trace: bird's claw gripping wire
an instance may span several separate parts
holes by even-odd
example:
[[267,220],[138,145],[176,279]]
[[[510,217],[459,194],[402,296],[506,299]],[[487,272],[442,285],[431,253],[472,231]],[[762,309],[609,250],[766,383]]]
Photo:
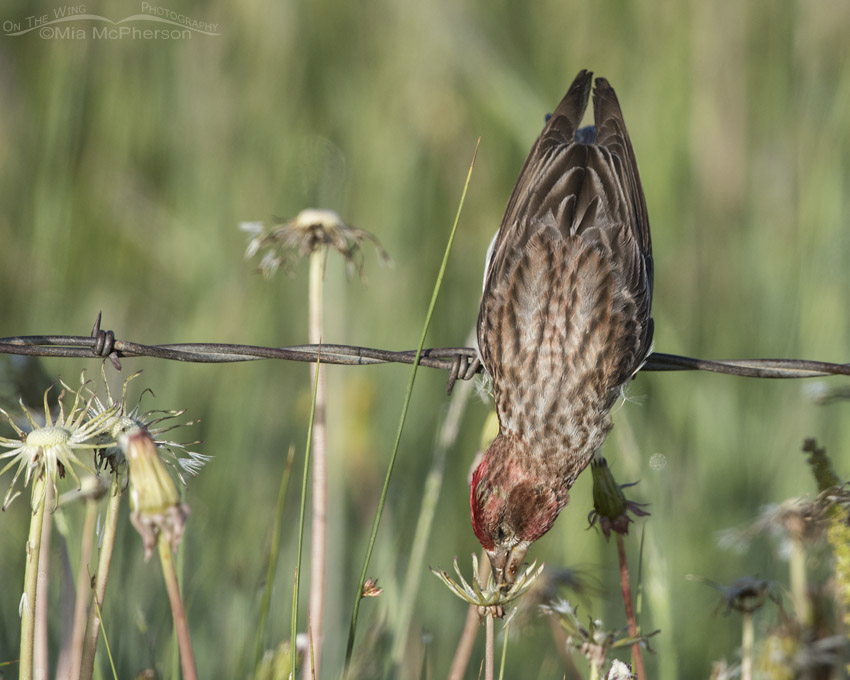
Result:
[[482,365],[480,359],[477,355],[473,356],[458,353],[453,355],[447,383],[447,394],[451,396],[455,382],[459,379],[464,380],[472,379],[481,369]]

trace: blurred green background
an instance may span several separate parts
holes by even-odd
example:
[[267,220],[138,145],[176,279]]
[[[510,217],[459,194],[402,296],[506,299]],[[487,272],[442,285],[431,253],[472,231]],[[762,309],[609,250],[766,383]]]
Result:
[[[638,159],[652,224],[656,269],[656,350],[709,358],[800,357],[833,361],[850,360],[850,4],[837,2],[742,3],[490,1],[258,2],[161,4],[191,18],[217,24],[219,35],[175,40],[94,40],[91,20],[67,24],[84,30],[81,39],[41,38],[37,32],[0,38],[0,224],[2,335],[87,334],[98,310],[119,338],[145,343],[212,341],[281,346],[306,342],[306,264],[266,282],[242,256],[246,243],[238,222],[290,217],[308,206],[335,209],[347,222],[375,233],[396,262],[388,269],[366,254],[367,285],[346,278],[343,263],[332,255],[328,266],[326,341],[404,350],[415,346],[476,139],[483,141],[427,346],[462,346],[477,316],[484,255],[524,158],[545,119],[581,67],[607,77],[618,92]],[[740,622],[715,613],[718,594],[684,577],[693,572],[725,583],[749,574],[784,581],[788,570],[767,538],[738,553],[718,546],[718,531],[747,525],[765,504],[814,491],[799,448],[804,437],[817,436],[847,474],[850,431],[845,405],[816,406],[805,382],[748,380],[707,374],[641,374],[630,388],[604,450],[619,481],[642,480],[630,496],[650,504],[643,564],[645,631],[661,628],[648,661],[651,677],[707,677],[713,660],[735,658]],[[268,647],[288,637],[300,473],[307,425],[310,368],[299,364],[186,365],[152,360],[125,360],[125,376],[141,368],[160,408],[185,408],[203,423],[181,434],[215,457],[186,492],[192,512],[185,541],[185,593],[201,677],[247,677],[278,482],[290,442],[299,450],[288,501]],[[331,494],[325,678],[338,676],[365,543],[394,437],[408,367],[329,368]],[[467,611],[427,570],[415,594],[401,590],[437,428],[448,409],[442,372],[421,370],[370,573],[386,589],[380,598],[363,602],[358,646],[380,670],[400,600],[416,598],[404,677],[444,677]],[[143,563],[141,541],[127,526],[114,565],[104,614],[121,678],[167,660],[172,627],[157,565]],[[577,568],[596,586],[580,606],[613,628],[625,625],[617,585],[616,548],[586,526],[591,477],[583,475],[555,528],[531,550],[551,568]],[[446,567],[479,547],[469,525],[467,476],[490,404],[475,398],[450,453],[426,563]],[[0,660],[16,658],[28,504],[21,498],[0,519]],[[559,678],[564,674],[546,622],[534,615],[512,630],[506,677]],[[2,4],[3,28],[64,5],[16,0]],[[140,11],[139,2],[85,2],[86,11],[117,21]],[[74,381],[82,366],[96,373],[96,361],[44,360],[48,375]],[[628,541],[636,566],[641,521]],[[467,676],[477,677],[481,639]]]

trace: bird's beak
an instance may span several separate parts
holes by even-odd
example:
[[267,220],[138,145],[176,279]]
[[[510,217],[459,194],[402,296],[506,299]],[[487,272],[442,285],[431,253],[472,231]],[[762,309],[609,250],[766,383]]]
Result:
[[509,589],[515,581],[530,544],[529,542],[522,541],[512,546],[498,546],[491,550],[487,551],[497,586],[503,590]]

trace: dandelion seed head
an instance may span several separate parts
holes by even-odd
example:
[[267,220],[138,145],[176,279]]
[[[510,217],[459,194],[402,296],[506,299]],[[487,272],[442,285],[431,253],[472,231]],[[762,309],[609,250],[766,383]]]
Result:
[[26,442],[27,447],[33,449],[51,449],[66,446],[72,437],[72,433],[62,427],[52,426],[48,426],[33,430],[27,435]]

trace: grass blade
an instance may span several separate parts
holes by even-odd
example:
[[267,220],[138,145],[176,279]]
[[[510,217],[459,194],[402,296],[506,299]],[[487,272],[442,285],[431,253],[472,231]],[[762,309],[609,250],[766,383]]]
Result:
[[444,275],[469,185],[480,140],[479,138],[475,148],[445,252],[433,291],[408,383],[400,417],[400,421],[371,532],[354,602],[345,659],[345,675],[349,667],[353,650],[362,591],[367,575],[368,568],[376,539],[381,517],[409,406],[419,361]]

